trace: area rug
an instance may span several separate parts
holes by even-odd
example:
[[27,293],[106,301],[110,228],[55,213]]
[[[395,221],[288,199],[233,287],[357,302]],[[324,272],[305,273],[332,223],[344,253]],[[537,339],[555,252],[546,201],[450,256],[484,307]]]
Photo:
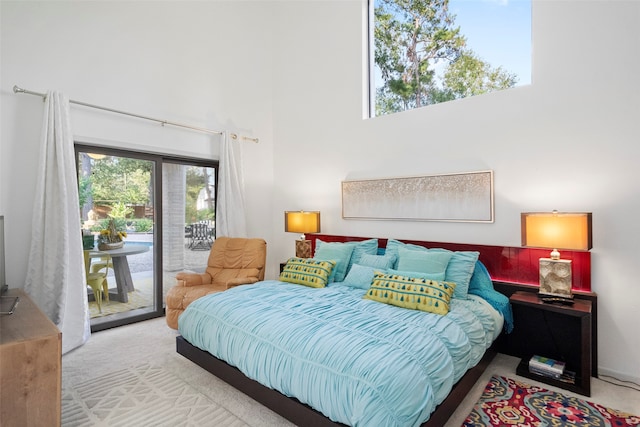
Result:
[[[100,311],[95,301],[89,301],[90,318],[96,318],[147,307],[153,306],[153,279],[150,273],[138,273],[132,275],[133,282],[135,287],[134,291],[128,293],[128,302],[124,303],[114,300],[107,302],[103,300],[102,304],[102,311]],[[114,279],[110,275],[109,280],[113,283]],[[115,287],[115,284],[111,287]]]
[[62,401],[62,426],[67,427],[101,426],[118,427],[195,426],[245,427],[247,424],[220,405],[214,402],[182,380],[162,367],[146,364],[138,367],[123,369],[71,387],[63,386]]
[[499,426],[526,427],[560,427],[567,426],[592,427],[631,427],[640,425],[640,417],[612,409],[580,399],[504,377],[493,376],[485,388],[481,397],[463,424],[463,427],[495,427]]

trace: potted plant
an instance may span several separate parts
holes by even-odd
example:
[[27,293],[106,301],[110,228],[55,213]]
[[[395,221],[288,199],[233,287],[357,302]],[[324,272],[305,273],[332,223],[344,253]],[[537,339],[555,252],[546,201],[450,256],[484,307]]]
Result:
[[127,235],[126,231],[117,231],[116,226],[114,219],[110,217],[106,228],[101,230],[98,239],[98,250],[110,250],[115,249],[122,248],[124,243],[124,239]]

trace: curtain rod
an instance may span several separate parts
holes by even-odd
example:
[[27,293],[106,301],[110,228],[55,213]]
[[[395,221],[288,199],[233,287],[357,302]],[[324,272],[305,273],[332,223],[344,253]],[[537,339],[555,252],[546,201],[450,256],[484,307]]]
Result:
[[[161,123],[161,126],[168,125],[185,128],[205,133],[221,135],[225,132],[197,127],[185,124],[159,119],[137,114],[109,108],[73,100],[69,100],[70,103],[111,112],[114,113],[126,115],[138,118]],[[21,93],[38,96],[46,99],[46,94],[32,91],[21,88],[14,84],[13,89],[14,93]],[[252,141],[258,143],[260,139],[241,136],[240,139]],[[231,135],[232,139],[238,139],[238,135],[234,133]]]

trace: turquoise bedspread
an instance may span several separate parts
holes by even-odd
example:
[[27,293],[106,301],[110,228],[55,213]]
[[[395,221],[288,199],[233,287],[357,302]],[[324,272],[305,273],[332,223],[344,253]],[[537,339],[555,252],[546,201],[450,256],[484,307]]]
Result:
[[341,286],[334,286],[318,289],[275,281],[265,281],[254,285],[237,287],[224,292],[208,295],[193,302],[179,318],[179,331],[187,341],[238,368],[247,376],[288,396],[293,396],[321,412],[334,421],[354,426],[416,426],[427,420],[435,408],[448,394],[453,384],[470,368],[477,364],[491,343],[494,321],[484,305],[464,300],[453,300],[449,314],[443,316],[391,306],[362,298],[365,290]]

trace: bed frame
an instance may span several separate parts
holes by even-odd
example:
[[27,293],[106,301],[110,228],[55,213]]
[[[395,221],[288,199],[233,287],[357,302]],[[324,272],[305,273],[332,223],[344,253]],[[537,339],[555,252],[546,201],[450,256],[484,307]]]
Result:
[[[297,425],[312,426],[341,426],[314,409],[294,398],[290,398],[247,377],[238,369],[189,343],[181,335],[176,338],[177,352],[260,403]],[[495,246],[419,241],[397,239],[403,242],[428,247],[437,247],[453,250],[471,250],[480,252],[480,259],[487,268],[494,282],[495,289],[509,296],[518,290],[535,288],[538,282],[538,259],[548,255],[548,251],[528,248]],[[477,365],[469,370],[454,386],[447,398],[439,405],[422,427],[440,427],[444,425],[483,373],[498,351],[495,346],[491,346]],[[578,251],[563,251],[563,257],[573,260],[573,273],[574,291],[582,292],[586,295],[590,294],[590,253]],[[315,251],[316,238],[328,242],[362,241],[369,238],[363,237],[339,236],[320,234],[307,235]],[[387,239],[379,239],[379,247],[386,247]],[[593,366],[597,366],[597,359],[593,359]]]

